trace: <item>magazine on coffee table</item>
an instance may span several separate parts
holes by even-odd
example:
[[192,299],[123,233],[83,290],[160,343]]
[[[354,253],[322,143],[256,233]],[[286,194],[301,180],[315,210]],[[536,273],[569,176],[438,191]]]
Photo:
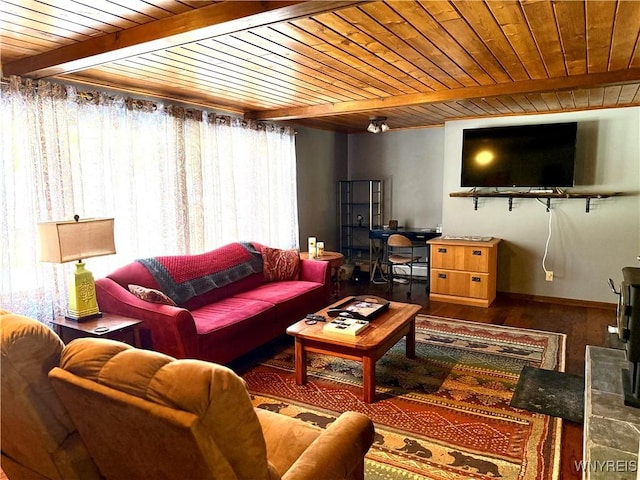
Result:
[[369,295],[361,295],[349,299],[341,304],[329,310],[327,313],[330,317],[352,318],[369,321],[389,308],[390,301],[380,297]]

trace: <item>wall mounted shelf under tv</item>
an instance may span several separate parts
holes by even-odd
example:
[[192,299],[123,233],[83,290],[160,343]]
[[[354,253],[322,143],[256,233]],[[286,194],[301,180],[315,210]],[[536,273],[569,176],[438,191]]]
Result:
[[547,209],[550,208],[551,199],[586,199],[585,212],[589,214],[590,208],[590,203],[592,199],[602,199],[614,196],[622,195],[622,192],[536,192],[528,191],[524,192],[502,191],[485,192],[477,191],[469,191],[465,192],[450,192],[449,197],[460,197],[473,198],[474,210],[478,210],[478,198],[507,198],[509,202],[509,210],[511,212],[514,198],[524,198],[547,199]]

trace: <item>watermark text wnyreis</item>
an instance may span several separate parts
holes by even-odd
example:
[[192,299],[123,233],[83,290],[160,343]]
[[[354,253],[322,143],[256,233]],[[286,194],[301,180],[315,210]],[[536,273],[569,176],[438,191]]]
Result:
[[634,460],[606,460],[586,461],[582,460],[580,461],[575,461],[574,463],[576,471],[588,472],[609,472],[611,473],[638,472],[638,461]]

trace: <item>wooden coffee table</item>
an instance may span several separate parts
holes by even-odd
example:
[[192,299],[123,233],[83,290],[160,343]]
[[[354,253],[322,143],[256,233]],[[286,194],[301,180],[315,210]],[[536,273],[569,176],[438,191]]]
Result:
[[[323,327],[326,323],[321,322],[311,325],[302,320],[289,327],[287,333],[295,337],[295,372],[297,384],[304,384],[307,380],[307,352],[321,353],[362,362],[363,366],[363,401],[369,404],[375,400],[375,362],[403,337],[406,337],[406,357],[415,358],[415,316],[421,309],[420,305],[395,302],[391,302],[388,310],[373,319],[369,327],[361,333],[355,336],[323,332]],[[341,304],[352,297],[347,297],[317,312],[330,320],[326,313],[328,309]]]

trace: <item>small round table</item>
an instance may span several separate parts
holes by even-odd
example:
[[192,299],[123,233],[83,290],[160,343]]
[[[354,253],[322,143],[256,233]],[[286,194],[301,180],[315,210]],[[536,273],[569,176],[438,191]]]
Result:
[[[340,268],[344,262],[344,255],[338,252],[329,251],[325,250],[322,256],[310,259],[310,260],[328,261],[331,268],[331,277],[334,284],[334,295],[340,297]],[[300,259],[309,259],[309,252],[300,252]]]

